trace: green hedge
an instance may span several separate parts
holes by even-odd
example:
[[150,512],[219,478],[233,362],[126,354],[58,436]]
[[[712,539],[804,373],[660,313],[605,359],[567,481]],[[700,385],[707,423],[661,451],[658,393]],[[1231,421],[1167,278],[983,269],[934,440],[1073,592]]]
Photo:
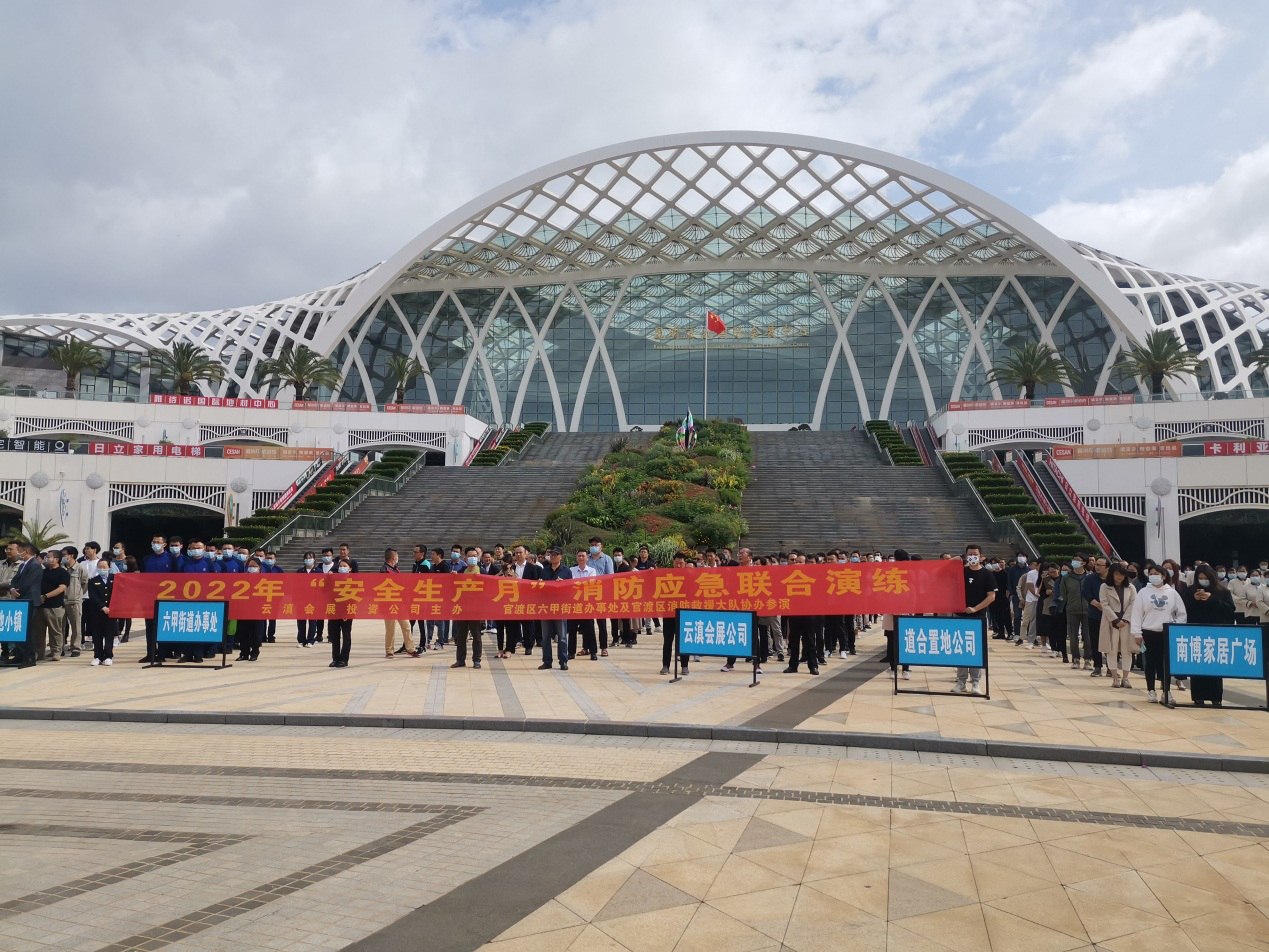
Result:
[[546,434],[550,427],[550,423],[536,421],[528,423],[522,425],[522,431],[537,436],[542,436]]

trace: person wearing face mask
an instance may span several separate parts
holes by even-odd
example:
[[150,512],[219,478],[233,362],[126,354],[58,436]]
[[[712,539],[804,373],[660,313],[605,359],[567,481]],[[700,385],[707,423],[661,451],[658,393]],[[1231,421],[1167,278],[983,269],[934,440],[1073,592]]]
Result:
[[1042,644],[1049,649],[1051,658],[1061,657],[1064,664],[1068,663],[1066,631],[1065,626],[1065,607],[1061,600],[1060,589],[1062,579],[1060,569],[1056,563],[1047,563],[1040,581],[1041,599],[1037,617],[1039,634]]
[[[427,621],[426,635],[422,640],[438,650],[447,647],[452,629],[452,620],[434,618]],[[452,574],[452,563],[446,556],[443,550],[439,548],[432,548],[430,555],[428,571],[432,574]]]
[[78,549],[73,546],[66,546],[61,551],[60,564],[69,573],[69,581],[65,602],[65,628],[66,634],[62,651],[63,656],[79,657],[81,643],[87,648],[87,635],[83,632],[82,619],[83,601],[86,596],[87,585],[92,573],[88,565],[81,563],[78,558]]
[[[332,653],[332,660],[327,667],[340,668],[347,667],[350,654],[352,619],[348,618],[336,618],[330,620],[328,628],[329,640]],[[350,560],[341,558],[334,564],[334,574],[339,575],[351,574],[353,570]]]
[[[265,628],[264,619],[238,619],[236,625],[237,641],[239,654],[235,660],[240,661],[252,662],[259,659]],[[260,575],[263,567],[260,560],[249,555],[244,566],[245,575],[256,577]]]
[[[450,668],[462,668],[467,666],[468,641],[470,637],[473,668],[477,669],[481,668],[483,649],[483,621],[469,619],[456,619],[453,624],[456,653],[456,659]],[[465,549],[466,566],[461,574],[474,575],[483,574],[480,567],[480,558],[476,547],[472,546]]]
[[229,543],[224,543],[220,551],[220,557],[216,562],[214,569],[217,573],[228,574],[241,574],[243,566],[237,560],[235,547]]
[[62,657],[65,633],[65,597],[70,581],[69,572],[61,565],[61,550],[50,550],[42,556],[43,572],[41,578],[39,608],[31,622],[35,629],[36,660],[57,661]]
[[[151,553],[146,555],[140,565],[141,571],[146,574],[155,573],[169,574],[179,572],[180,568],[180,556],[169,551],[167,537],[157,533],[151,539]],[[152,616],[144,620],[146,643],[146,653],[142,658],[138,659],[138,663],[153,663],[159,661],[159,653],[157,647],[157,622]]]
[[[1183,596],[1188,622],[1194,624],[1229,625],[1234,623],[1234,606],[1232,596],[1209,564],[1201,563],[1194,568],[1194,584],[1189,586]],[[1221,707],[1223,700],[1223,678],[1197,675],[1191,678],[1190,695],[1195,705],[1200,707],[1209,701],[1216,707]]]
[[[983,566],[981,548],[975,544],[969,544],[965,550],[964,587],[966,606],[963,616],[983,620],[985,625],[987,611],[996,598],[996,581]],[[980,693],[981,668],[958,667],[956,671],[956,682],[952,693]],[[967,677],[971,686],[967,689]]]
[[1156,702],[1160,699],[1155,689],[1155,682],[1159,680],[1164,704],[1170,701],[1167,649],[1163,626],[1169,623],[1183,623],[1187,621],[1187,611],[1181,596],[1173,587],[1166,584],[1166,577],[1161,567],[1153,566],[1148,569],[1146,588],[1139,592],[1133,606],[1130,625],[1131,634],[1142,639],[1144,651],[1143,665],[1149,701]]
[[[205,544],[200,538],[190,538],[184,557],[180,559],[177,571],[182,574],[209,574],[215,572],[213,560],[208,559]],[[202,663],[205,657],[212,657],[216,653],[213,646],[201,643],[174,643],[168,646],[169,651],[180,651],[180,663]],[[169,538],[169,552],[172,547],[172,540]]]
[[1244,566],[1237,566],[1228,579],[1226,583],[1234,604],[1236,624],[1243,625],[1256,623],[1250,617],[1248,613],[1248,591],[1250,587],[1247,581],[1249,574]]
[[[297,647],[308,647],[321,640],[324,630],[324,621],[319,619],[299,618],[297,622]],[[296,569],[297,574],[313,575],[324,574],[323,569],[318,560],[315,551],[308,550],[303,553],[301,565]]]
[[1112,677],[1112,687],[1130,689],[1129,675],[1132,668],[1133,656],[1139,653],[1140,639],[1131,635],[1130,620],[1137,593],[1128,576],[1126,568],[1118,564],[1108,569],[1106,579],[1100,587],[1098,599],[1102,619],[1099,635],[1099,651],[1105,654]]
[[1088,619],[1089,605],[1084,593],[1085,571],[1083,559],[1075,558],[1069,562],[1069,571],[1065,567],[1061,574],[1060,596],[1065,606],[1065,632],[1071,660],[1071,668],[1079,670],[1083,659],[1083,670],[1092,669],[1092,656],[1095,652],[1095,641],[1090,632]]
[[1247,593],[1247,615],[1249,624],[1263,626],[1269,622],[1269,576],[1259,571],[1253,570],[1249,575]]
[[93,666],[111,666],[113,662],[114,641],[117,630],[116,621],[109,616],[109,606],[113,588],[114,577],[110,572],[109,562],[103,559],[96,564],[97,574],[90,579],[86,587],[87,596],[84,605],[84,623],[86,635],[93,643]]
[[1010,604],[1012,624],[1012,639],[1016,645],[1023,642],[1023,607],[1025,603],[1019,593],[1021,580],[1027,575],[1029,568],[1028,558],[1025,553],[1018,551],[1006,566],[1007,590]]
[[993,637],[997,640],[1007,640],[1011,638],[1013,625],[1010,615],[1010,593],[1007,569],[1002,560],[992,558],[988,563],[987,570],[992,576],[996,589],[996,595],[989,612],[992,621]]

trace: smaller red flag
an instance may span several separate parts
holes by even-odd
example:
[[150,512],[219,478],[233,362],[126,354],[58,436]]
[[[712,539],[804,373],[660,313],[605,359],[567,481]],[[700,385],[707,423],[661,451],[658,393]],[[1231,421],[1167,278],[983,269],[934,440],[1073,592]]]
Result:
[[726,329],[726,325],[718,315],[711,311],[707,311],[707,329],[714,334],[722,334]]

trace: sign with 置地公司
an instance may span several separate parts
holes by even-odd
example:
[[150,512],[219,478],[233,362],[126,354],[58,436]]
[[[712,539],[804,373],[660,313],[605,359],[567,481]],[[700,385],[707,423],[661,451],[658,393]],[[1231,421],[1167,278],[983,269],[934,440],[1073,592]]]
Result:
[[654,570],[549,582],[533,582],[494,576],[459,574],[273,574],[256,576],[207,574],[123,574],[116,577],[111,606],[112,617],[152,617],[156,600],[227,600],[230,618],[334,619],[338,618],[485,619],[671,617],[680,609],[790,615],[827,614],[900,614],[918,611],[951,612],[965,610],[963,566],[957,559],[924,562],[836,564]]
[[227,603],[222,601],[181,601],[159,600],[155,608],[157,642],[198,643],[220,644],[226,639],[227,619]]
[[1261,627],[1188,624],[1171,624],[1166,627],[1170,674],[1179,677],[1202,676],[1225,678],[1263,680],[1265,676],[1264,635]]
[[753,642],[756,631],[756,618],[754,612],[706,611],[688,609],[678,612],[679,628],[679,654],[684,655],[703,655],[741,657],[752,657],[755,653]]
[[983,668],[986,651],[984,620],[976,618],[946,617],[895,617],[899,664],[914,665]]

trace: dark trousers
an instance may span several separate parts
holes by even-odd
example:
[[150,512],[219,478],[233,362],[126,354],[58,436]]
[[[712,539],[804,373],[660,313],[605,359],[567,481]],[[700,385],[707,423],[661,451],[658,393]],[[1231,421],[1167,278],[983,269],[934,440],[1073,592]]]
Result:
[[816,641],[816,630],[814,616],[790,616],[786,619],[788,631],[789,668],[796,671],[804,657],[809,669],[817,670],[819,656]]
[[1161,681],[1160,688],[1166,696],[1169,689],[1166,640],[1162,631],[1143,630],[1143,668],[1148,692],[1154,690],[1156,680]]
[[276,642],[276,631],[277,623],[276,619],[269,619],[266,623],[265,641],[270,642]]
[[351,643],[351,629],[352,623],[351,619],[333,619],[330,623],[328,634],[332,653],[332,658],[334,662],[346,664],[349,658]]
[[601,650],[607,650],[610,642],[609,633],[609,626],[612,625],[612,642],[616,644],[616,639],[617,624],[616,620],[601,619],[594,620],[594,626],[598,635],[599,641],[599,646]]
[[1016,591],[1011,593],[1009,599],[1012,616],[1012,632],[1014,640],[1021,639],[1022,609]]
[[[577,619],[569,622],[569,642],[570,656],[575,656],[577,652],[577,644],[579,633],[582,638],[582,648],[593,653],[597,653],[595,621],[591,619]],[[607,643],[605,635],[605,648]]]
[[465,620],[454,621],[454,638],[456,650],[456,662],[462,664],[466,663],[468,651],[468,636],[472,642],[472,659],[474,663],[480,663],[482,659],[483,645],[483,623],[479,621]]
[[321,620],[301,619],[297,621],[297,642],[302,645],[311,644],[321,640],[325,622]]
[[98,660],[113,659],[114,639],[117,632],[117,621],[101,613],[88,608],[85,613],[89,617],[85,619],[85,626],[88,636],[92,639],[94,657]]
[[[677,618],[672,616],[662,619],[663,648],[662,653],[662,666],[666,668],[671,667],[679,633]],[[683,671],[687,672],[690,655],[681,655],[679,660]]]
[[[896,671],[898,664],[897,631],[885,631],[884,636],[886,640],[886,661],[892,674]],[[903,671],[910,671],[910,665],[904,664]]]
[[991,619],[991,626],[1000,638],[1009,638],[1012,628],[1009,609],[1009,603],[1006,599],[997,597],[990,607],[989,612]]
[[157,620],[154,618],[144,618],[146,645],[146,656],[152,661],[157,661],[160,657],[157,645]]
[[265,621],[240,619],[237,624],[237,635],[240,655],[249,659],[258,658],[265,628]]
[[1061,652],[1065,664],[1068,660],[1067,643],[1065,623],[1065,615],[1046,612],[1037,616],[1038,631],[1041,636],[1046,637],[1050,648]]

